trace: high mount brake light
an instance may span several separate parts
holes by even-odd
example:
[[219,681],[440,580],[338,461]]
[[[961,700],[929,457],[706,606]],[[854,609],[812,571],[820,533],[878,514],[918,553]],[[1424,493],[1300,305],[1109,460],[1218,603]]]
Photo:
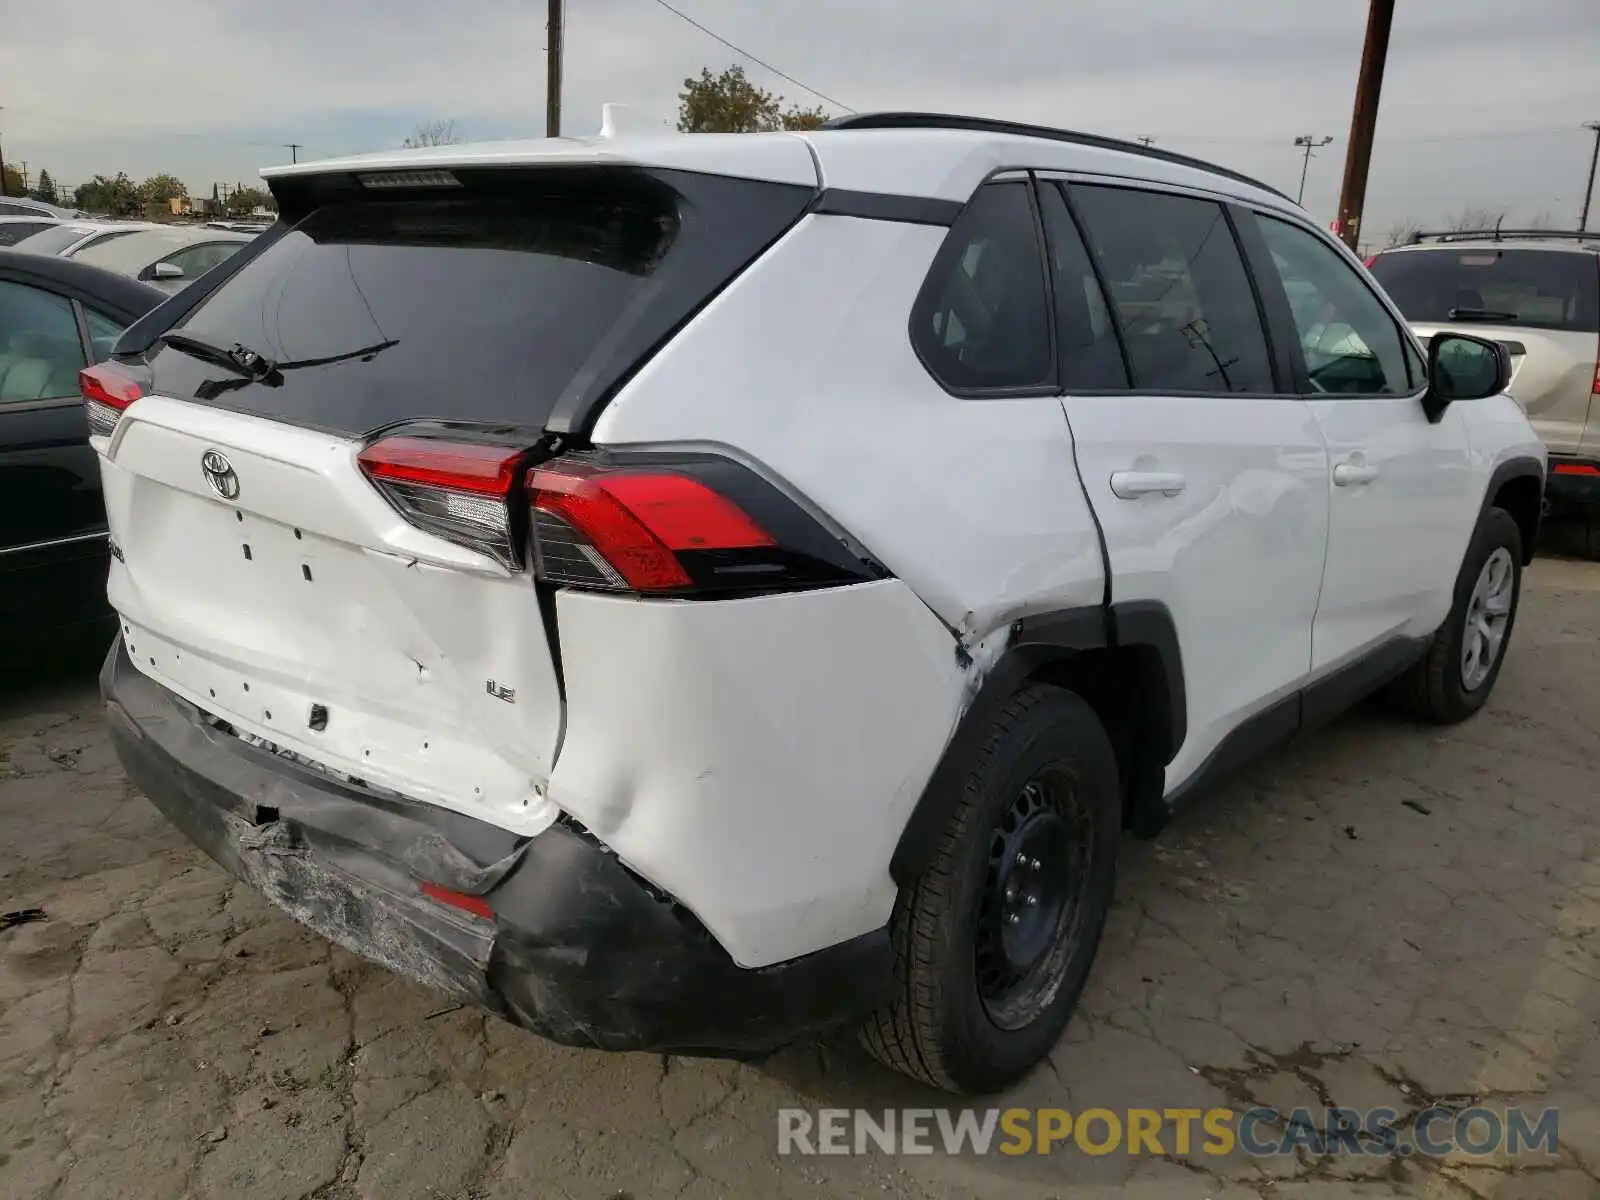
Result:
[[123,411],[144,394],[143,386],[135,376],[111,363],[102,363],[79,372],[80,390],[84,400],[86,417],[91,434],[98,436],[109,436],[113,431]]
[[511,498],[527,450],[507,446],[398,435],[375,443],[357,455],[360,467],[408,523],[444,539],[487,555],[513,571],[522,567],[516,522],[513,518]]
[[534,521],[538,571],[547,581],[581,587],[644,592],[668,592],[691,588],[695,582],[677,552],[757,550],[776,547],[776,540],[736,505],[702,483],[683,474],[643,468],[607,468],[585,463],[557,460],[530,470],[527,481]]

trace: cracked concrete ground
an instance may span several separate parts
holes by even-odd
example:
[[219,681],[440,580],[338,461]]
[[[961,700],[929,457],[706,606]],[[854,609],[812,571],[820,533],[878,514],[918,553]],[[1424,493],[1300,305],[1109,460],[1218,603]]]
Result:
[[1416,1112],[1432,1100],[1560,1106],[1560,1153],[1517,1160],[1294,1159],[1104,1156],[783,1158],[775,1152],[778,1108],[946,1104],[870,1063],[846,1043],[794,1050],[760,1066],[559,1049],[368,966],[299,929],[188,846],[122,778],[99,721],[90,668],[0,696],[0,911],[40,907],[46,919],[0,932],[0,1195],[10,1198],[341,1197],[423,1198],[810,1197],[1274,1197],[1287,1200],[1396,1195],[1557,1199],[1600,1195],[1600,835],[1592,813],[1600,797],[1600,566],[1556,559],[1533,565],[1509,659],[1488,711],[1446,732],[1410,726],[1369,708],[1273,756],[1183,816],[1153,845],[1128,840],[1115,912],[1080,1013],[1049,1063],[1001,1103],[1160,1108],[1333,1103]]

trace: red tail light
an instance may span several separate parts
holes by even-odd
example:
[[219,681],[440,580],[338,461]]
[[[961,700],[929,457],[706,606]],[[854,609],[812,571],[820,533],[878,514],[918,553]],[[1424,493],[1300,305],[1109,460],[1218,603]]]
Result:
[[1371,268],[1377,256],[1376,254],[1367,256],[1364,260],[1364,266],[1369,269]]
[[491,557],[513,571],[523,568],[530,547],[535,578],[558,587],[672,596],[689,599],[841,585],[885,577],[887,572],[826,519],[750,468],[715,454],[583,452],[536,463],[534,451],[517,446],[410,433],[376,441],[357,455],[363,472],[409,525]]
[[1580,463],[1558,463],[1552,465],[1550,473],[1573,476],[1600,477],[1600,468],[1592,464]]
[[374,443],[358,455],[359,466],[403,517],[420,529],[488,555],[514,571],[521,566],[520,543],[511,498],[527,450],[515,447],[412,436],[397,436]]
[[676,552],[732,551],[776,547],[776,541],[737,506],[697,480],[681,474],[641,469],[599,467],[588,463],[557,460],[531,470],[528,476],[540,575],[551,582],[602,589],[659,592],[690,588],[694,581]]
[[91,434],[106,437],[112,433],[123,411],[144,394],[142,385],[135,376],[111,363],[103,363],[80,371],[80,391],[84,399],[86,416]]

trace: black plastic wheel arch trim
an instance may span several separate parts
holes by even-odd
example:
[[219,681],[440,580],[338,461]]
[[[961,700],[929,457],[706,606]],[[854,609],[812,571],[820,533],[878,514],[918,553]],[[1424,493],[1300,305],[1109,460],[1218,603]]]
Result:
[[990,731],[994,717],[1040,667],[1091,651],[1130,646],[1150,647],[1159,658],[1168,691],[1166,713],[1154,712],[1142,733],[1151,737],[1150,753],[1164,764],[1176,754],[1186,732],[1186,701],[1176,627],[1168,609],[1157,601],[1136,601],[1104,606],[1085,606],[1030,615],[1014,623],[1008,647],[981,681],[902,831],[890,861],[890,875],[900,887],[906,886],[925,870],[960,799],[963,781]]
[[[1492,473],[1485,490],[1480,509],[1480,514],[1492,506],[1494,499],[1506,483],[1519,478],[1532,478],[1538,481],[1541,492],[1541,500],[1549,485],[1545,466],[1533,457],[1519,456],[1499,464]],[[1536,537],[1529,539],[1529,544],[1523,547],[1523,566],[1530,564],[1535,554]],[[1542,522],[1542,503],[1536,511],[1535,534]]]

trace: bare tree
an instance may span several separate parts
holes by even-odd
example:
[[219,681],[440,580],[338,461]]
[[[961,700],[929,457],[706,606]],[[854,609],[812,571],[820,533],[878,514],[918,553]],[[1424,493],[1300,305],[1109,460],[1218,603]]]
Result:
[[1530,218],[1526,223],[1526,228],[1533,230],[1547,230],[1555,227],[1554,217],[1549,210],[1543,210]]
[[404,148],[415,148],[463,143],[466,139],[457,130],[455,120],[432,120],[418,125],[412,134],[403,141]]
[[1447,230],[1454,232],[1467,232],[1493,230],[1506,218],[1507,210],[1503,208],[1492,208],[1484,206],[1467,206],[1448,223]]
[[1409,216],[1391,223],[1383,234],[1383,249],[1389,249],[1410,243],[1422,227],[1420,222]]

